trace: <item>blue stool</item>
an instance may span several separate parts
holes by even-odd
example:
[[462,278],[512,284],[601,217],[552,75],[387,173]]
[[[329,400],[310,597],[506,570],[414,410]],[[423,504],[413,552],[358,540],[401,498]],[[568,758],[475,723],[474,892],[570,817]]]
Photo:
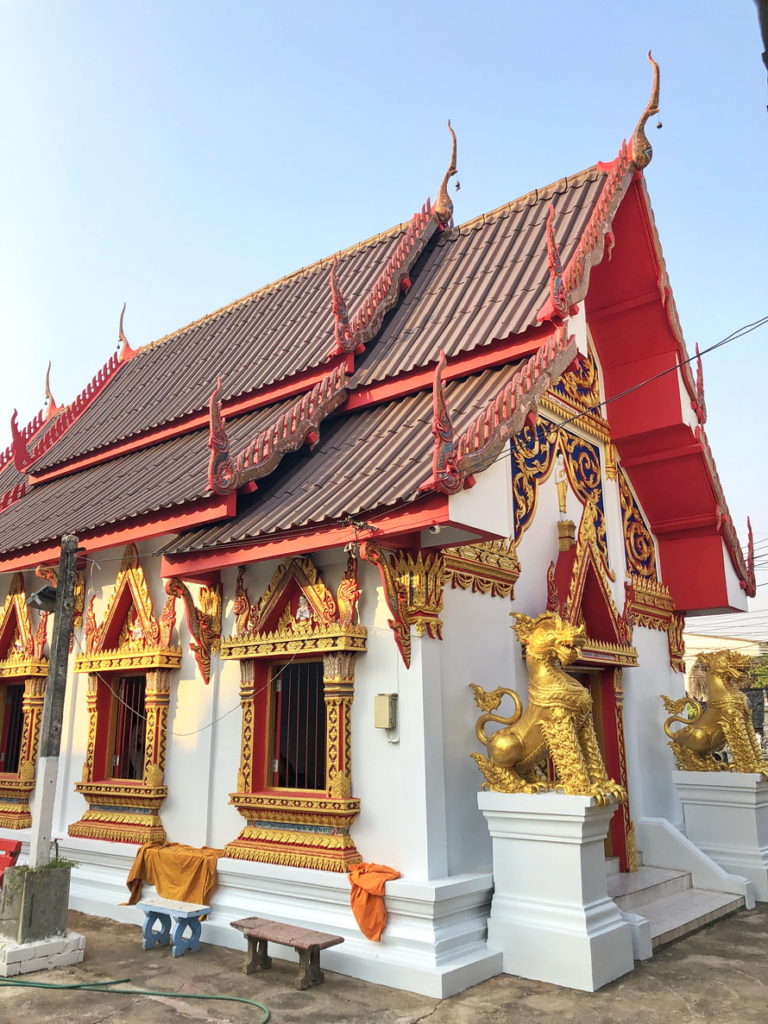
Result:
[[[142,930],[142,949],[147,950],[153,948],[156,944],[167,945],[172,942],[172,955],[177,958],[187,951],[195,952],[200,950],[201,916],[209,913],[211,908],[207,906],[171,900],[160,897],[154,897],[141,901],[135,905],[146,913]],[[171,918],[175,924],[172,938],[171,936]],[[160,928],[155,928],[156,923]]]

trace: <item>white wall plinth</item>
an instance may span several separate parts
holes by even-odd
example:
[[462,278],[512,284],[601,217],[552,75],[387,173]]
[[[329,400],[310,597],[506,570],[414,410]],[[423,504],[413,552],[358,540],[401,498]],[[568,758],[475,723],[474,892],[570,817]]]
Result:
[[686,836],[726,871],[746,877],[752,882],[757,901],[768,901],[768,781],[761,773],[675,771],[674,781],[683,804]]
[[503,950],[503,972],[591,992],[634,969],[631,929],[607,894],[604,842],[616,804],[598,808],[591,797],[570,796],[552,792],[541,794],[506,794],[481,791],[477,802],[485,817],[492,839],[495,892],[488,924],[488,947]]

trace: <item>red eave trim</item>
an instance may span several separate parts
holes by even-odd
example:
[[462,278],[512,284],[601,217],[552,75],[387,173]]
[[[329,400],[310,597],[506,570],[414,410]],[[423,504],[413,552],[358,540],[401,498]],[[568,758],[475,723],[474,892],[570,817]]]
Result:
[[[115,442],[100,450],[74,459],[37,474],[31,472],[29,477],[31,484],[40,484],[107,461],[120,456],[208,426],[210,413],[207,409],[184,416],[165,426],[151,429],[120,442]],[[223,403],[222,413],[227,418],[243,414],[303,393],[324,378],[340,363],[348,360],[345,354],[341,359],[337,358],[314,370],[307,371],[292,378],[275,384],[256,393],[231,399]]]
[[[540,327],[534,328],[521,335],[494,341],[488,345],[468,353],[463,353],[448,361],[443,380],[462,378],[485,369],[523,359],[535,353],[552,333],[551,323]],[[343,408],[342,412],[349,412],[433,387],[436,361],[425,368],[418,368],[393,378],[353,390]]]
[[247,563],[287,557],[303,553],[342,546],[348,543],[369,539],[381,542],[388,535],[424,529],[449,522],[449,504],[447,496],[434,494],[421,500],[406,510],[387,512],[367,516],[367,521],[378,528],[376,532],[363,535],[352,526],[339,524],[320,526],[309,524],[303,531],[288,536],[284,534],[235,546],[220,547],[203,551],[165,555],[162,560],[161,575],[193,579],[203,573]]
[[[232,516],[236,513],[236,493],[224,496],[214,495],[182,506],[140,516],[133,520],[83,532],[79,536],[80,545],[88,552],[101,550],[191,528]],[[32,568],[42,563],[58,563],[60,555],[59,543],[38,545],[21,553],[13,552],[0,556],[0,571],[9,572]]]

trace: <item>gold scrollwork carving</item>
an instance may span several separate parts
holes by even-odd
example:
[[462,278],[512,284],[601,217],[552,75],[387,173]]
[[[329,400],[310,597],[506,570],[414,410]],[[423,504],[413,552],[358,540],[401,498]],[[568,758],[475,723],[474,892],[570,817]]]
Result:
[[617,477],[623,522],[626,562],[628,573],[642,579],[657,580],[656,550],[653,538],[623,471],[619,469]]
[[453,587],[497,597],[510,598],[514,596],[514,588],[521,570],[512,538],[487,541],[447,548],[443,553],[444,565],[444,580]]

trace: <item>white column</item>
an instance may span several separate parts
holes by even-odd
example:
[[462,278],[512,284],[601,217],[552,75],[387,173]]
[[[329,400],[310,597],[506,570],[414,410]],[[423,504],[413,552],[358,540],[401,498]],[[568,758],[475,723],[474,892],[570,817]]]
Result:
[[768,780],[759,773],[674,771],[674,782],[683,804],[686,837],[727,871],[748,878],[753,884],[755,896],[758,901],[768,901]]
[[538,794],[479,793],[478,804],[485,817],[493,842],[493,867],[495,890],[488,926],[488,946],[503,951],[503,972],[591,992],[632,970],[634,965],[630,927],[623,919],[614,902],[607,897],[604,843],[616,804],[598,808],[591,797],[565,795],[553,792]]

